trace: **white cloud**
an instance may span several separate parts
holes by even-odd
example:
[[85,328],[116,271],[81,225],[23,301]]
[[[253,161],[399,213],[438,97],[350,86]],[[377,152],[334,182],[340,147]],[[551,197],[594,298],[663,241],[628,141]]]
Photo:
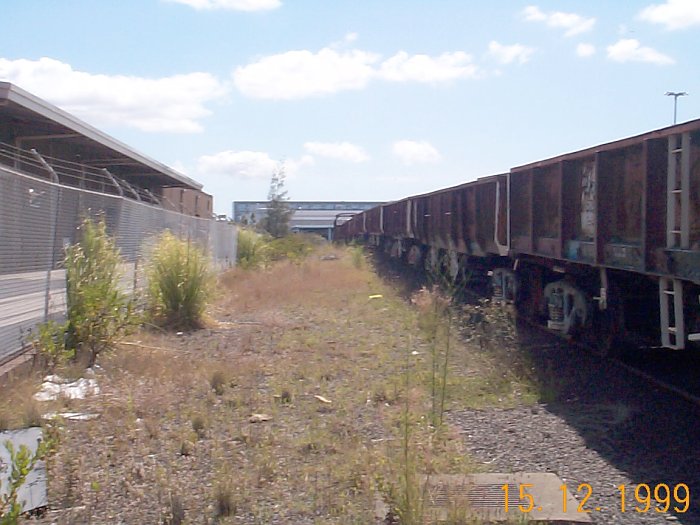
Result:
[[234,84],[244,95],[255,98],[276,99],[295,99],[333,93],[345,90],[357,90],[365,88],[374,72],[372,65],[380,58],[376,54],[356,50],[345,52],[338,52],[330,48],[325,48],[316,53],[306,50],[297,50],[264,57],[256,62],[236,69],[234,73]]
[[655,50],[653,48],[641,46],[640,42],[635,39],[621,39],[614,44],[607,47],[607,55],[609,59],[619,62],[625,62],[632,61],[652,63],[658,65],[667,65],[675,63],[674,59]]
[[219,9],[228,10],[251,11],[270,10],[278,8],[282,5],[280,0],[164,0],[168,2],[184,4],[198,10],[210,10]]
[[543,12],[539,7],[530,5],[523,10],[523,15],[526,21],[543,22],[550,27],[566,29],[565,36],[572,36],[589,31],[595,26],[596,19],[592,17],[588,18],[575,13],[555,12]]
[[639,13],[639,18],[652,23],[662,24],[669,30],[685,29],[694,25],[700,25],[700,3],[696,0],[667,0],[662,4],[656,4],[648,6]]
[[464,52],[447,52],[436,57],[432,57],[424,54],[410,55],[404,51],[400,51],[382,63],[378,75],[387,80],[400,82],[411,81],[426,83],[437,83],[462,78],[473,78],[477,76],[478,70],[477,66],[472,63],[472,57]]
[[304,145],[305,150],[312,154],[319,156],[357,163],[363,162],[369,160],[367,153],[360,147],[351,143],[347,142],[324,143],[320,142],[306,142]]
[[310,155],[303,155],[298,159],[285,159],[282,163],[286,175],[290,178],[295,177],[302,167],[311,165],[315,164],[314,158]]
[[212,75],[205,73],[192,73],[160,78],[147,78],[131,76],[94,74],[74,70],[70,65],[50,58],[42,58],[36,61],[23,59],[11,60],[0,58],[0,79],[8,81],[96,125],[115,125],[132,127],[149,132],[166,132],[189,133],[202,131],[200,120],[211,113],[205,106],[206,102],[222,97],[226,91],[223,85]]
[[313,164],[313,158],[307,154],[298,159],[287,159],[283,161],[278,161],[271,158],[267,153],[247,150],[239,151],[228,150],[217,153],[200,157],[198,163],[198,173],[205,175],[223,175],[241,179],[269,179],[276,170],[283,167],[287,176],[293,176],[302,166]]
[[393,154],[401,160],[404,164],[409,165],[420,163],[434,163],[441,160],[441,156],[436,148],[426,141],[421,141],[401,140],[393,143],[392,148]]
[[576,54],[580,57],[589,57],[595,54],[596,50],[595,46],[591,44],[585,43],[579,43],[576,48]]
[[[463,51],[447,52],[437,56],[422,54],[410,55],[403,50],[383,61],[380,54],[355,49],[343,51],[344,44],[352,43],[357,37],[355,33],[349,33],[342,42],[329,45],[317,52],[306,50],[295,50],[263,57],[247,65],[236,68],[233,74],[234,83],[241,93],[252,98],[287,100],[330,94],[342,91],[365,89],[372,80],[436,84],[462,78],[479,78],[480,70],[472,61],[472,57]],[[531,52],[529,48],[517,45],[509,52],[517,54],[521,62],[525,61]]]
[[198,173],[205,174],[228,175],[236,178],[253,179],[263,178],[264,179],[269,179],[274,171],[278,168],[279,162],[270,158],[268,154],[263,152],[247,151],[231,151],[229,150],[210,155],[201,156],[198,162]]
[[522,64],[528,61],[535,49],[520,44],[504,45],[496,41],[490,41],[488,50],[489,54],[502,64],[508,64],[515,61]]

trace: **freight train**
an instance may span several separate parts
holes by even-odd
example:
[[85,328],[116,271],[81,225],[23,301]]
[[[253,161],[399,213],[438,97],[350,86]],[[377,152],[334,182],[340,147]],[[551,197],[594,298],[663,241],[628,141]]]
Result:
[[493,298],[514,303],[521,314],[557,333],[593,346],[602,354],[612,354],[625,347],[643,345],[677,349],[700,349],[700,119],[510,169],[508,173],[481,178],[475,181],[377,206],[357,215],[336,228],[336,240],[362,240],[412,265],[447,275],[458,286],[486,283]]

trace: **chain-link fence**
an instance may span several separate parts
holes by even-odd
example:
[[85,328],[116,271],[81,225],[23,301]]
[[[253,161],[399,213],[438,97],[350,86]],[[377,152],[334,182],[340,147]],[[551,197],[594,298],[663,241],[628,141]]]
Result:
[[0,143],[0,364],[20,352],[38,323],[51,319],[63,319],[66,313],[65,272],[62,268],[65,247],[75,242],[79,224],[84,217],[104,217],[109,233],[114,237],[124,259],[122,285],[125,289],[134,290],[142,285],[142,257],[157,235],[166,229],[205,248],[218,266],[228,267],[235,263],[237,233],[234,224],[189,216],[163,209],[154,204],[155,198],[102,170],[40,157],[35,152],[26,152]]

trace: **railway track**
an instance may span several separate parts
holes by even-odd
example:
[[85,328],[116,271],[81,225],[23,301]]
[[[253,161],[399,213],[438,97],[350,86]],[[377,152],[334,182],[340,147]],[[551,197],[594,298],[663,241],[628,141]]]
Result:
[[627,362],[621,358],[614,358],[613,361],[626,370],[653,385],[677,395],[688,401],[700,406],[700,393],[697,388],[695,384],[693,389],[687,389],[676,383],[683,382],[678,379],[668,378],[664,375],[656,375],[652,372],[647,371],[637,363],[637,366],[633,363]]
[[[600,359],[606,359],[630,373],[640,378],[650,385],[678,396],[700,407],[700,356],[693,355],[691,351],[670,352],[666,349],[640,347],[633,349],[628,349],[619,357],[600,357]],[[582,342],[573,342],[552,332],[535,322],[525,317],[520,317],[520,319],[533,329],[563,344],[569,344],[588,352],[594,357],[598,350]]]

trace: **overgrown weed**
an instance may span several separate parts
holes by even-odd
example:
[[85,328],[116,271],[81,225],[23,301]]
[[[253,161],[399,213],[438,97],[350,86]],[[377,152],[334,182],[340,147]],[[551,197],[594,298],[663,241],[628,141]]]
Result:
[[156,318],[168,326],[181,329],[202,328],[204,311],[214,292],[215,277],[208,258],[200,247],[190,240],[181,239],[166,230],[160,237],[150,256],[148,265],[148,289],[149,305]]
[[294,263],[299,263],[305,259],[317,248],[326,244],[325,240],[317,235],[301,233],[291,233],[281,237],[275,238],[266,233],[262,233],[248,228],[240,228],[238,234],[237,257],[238,266],[244,270],[251,270],[269,267],[273,262],[287,260]]
[[358,269],[362,269],[366,264],[366,258],[363,245],[358,244],[352,244],[348,248],[353,266]]
[[430,414],[430,421],[434,428],[440,427],[443,423],[448,383],[448,371],[450,367],[450,348],[454,338],[453,327],[453,306],[449,297],[440,292],[437,285],[430,289],[424,288],[412,296],[411,301],[418,310],[418,326],[421,330],[429,347],[430,369],[427,379],[430,390],[431,409]]
[[262,267],[266,265],[269,258],[266,239],[264,235],[251,229],[240,227],[238,231],[237,250],[237,264],[239,268],[246,270]]

